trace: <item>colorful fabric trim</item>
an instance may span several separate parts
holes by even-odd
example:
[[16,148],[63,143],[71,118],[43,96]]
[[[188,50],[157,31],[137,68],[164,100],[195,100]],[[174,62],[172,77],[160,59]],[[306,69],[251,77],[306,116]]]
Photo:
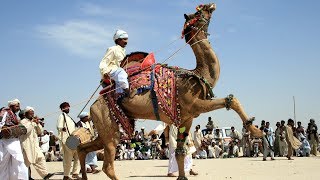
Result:
[[[119,126],[119,129],[123,128],[125,135],[126,133],[126,137],[131,138],[134,132],[134,119],[128,118],[122,109],[118,104],[117,101],[119,97],[119,96],[116,95],[115,91],[110,91],[106,93],[105,92],[104,98],[106,99],[107,105],[109,108],[110,116],[112,120],[116,122]],[[114,88],[115,87],[111,88],[114,89]]]
[[169,68],[165,65],[157,65],[155,68],[155,78],[154,91],[156,92],[157,100],[158,98],[158,103],[160,107],[177,127],[179,127],[181,123],[180,111],[180,107],[178,99],[178,91],[176,85],[176,78],[175,71],[171,68]]

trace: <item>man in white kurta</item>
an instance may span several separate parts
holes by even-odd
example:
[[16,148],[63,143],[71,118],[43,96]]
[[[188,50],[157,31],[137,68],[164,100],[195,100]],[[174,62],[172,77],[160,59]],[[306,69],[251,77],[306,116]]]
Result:
[[59,117],[57,123],[58,137],[60,141],[60,143],[62,147],[63,158],[64,180],[68,180],[70,179],[69,175],[70,175],[72,160],[74,160],[73,162],[72,177],[75,178],[80,179],[79,174],[78,176],[80,169],[79,161],[78,157],[77,152],[78,151],[69,149],[66,145],[66,141],[67,139],[76,128],[76,124],[73,120],[69,115],[70,110],[70,106],[68,102],[63,102],[60,106],[60,108],[62,112]]
[[18,120],[16,114],[20,109],[20,101],[17,99],[8,102],[8,108],[3,109],[0,114],[0,130],[1,128],[0,137],[0,180],[28,180],[28,170],[24,163],[24,161],[20,143],[19,138],[15,137],[5,138],[4,131],[2,128],[4,126],[13,126],[18,125]]
[[108,49],[100,63],[99,67],[102,78],[103,79],[108,79],[110,78],[115,81],[116,85],[116,92],[118,93],[122,93],[124,89],[127,94],[129,91],[129,86],[128,79],[127,81],[128,76],[124,69],[119,66],[126,55],[125,52],[125,48],[127,44],[128,40],[128,35],[125,31],[121,30],[117,30],[114,35],[113,39],[116,44],[116,45],[109,48]]
[[[19,138],[21,143],[24,160],[25,164],[29,169],[31,164],[32,164],[41,177],[45,179],[49,179],[53,174],[49,174],[47,170],[45,158],[43,153],[39,146],[39,142],[38,137],[42,132],[42,127],[37,119],[34,118],[34,109],[31,107],[27,106],[24,111],[26,116],[21,122],[27,129],[27,133]],[[31,175],[28,176],[31,177]]]
[[49,142],[50,138],[48,133],[45,129],[42,134],[39,138],[40,147],[44,155],[49,151]]
[[194,142],[194,145],[196,149],[196,151],[198,154],[201,146],[201,143],[203,139],[203,135],[200,129],[200,125],[198,125],[197,124],[196,129],[194,132],[194,136],[193,134],[194,140],[193,138]]

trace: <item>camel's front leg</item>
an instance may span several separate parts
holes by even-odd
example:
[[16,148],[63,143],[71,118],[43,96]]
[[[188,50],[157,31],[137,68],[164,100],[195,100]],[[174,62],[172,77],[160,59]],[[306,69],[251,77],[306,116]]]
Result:
[[177,139],[177,148],[175,150],[175,155],[178,166],[179,174],[179,178],[178,176],[177,180],[187,180],[187,177],[185,176],[184,163],[184,162],[187,152],[184,146],[185,144],[186,139],[188,135],[189,134],[184,131],[186,130],[180,130],[180,128],[178,128]]
[[258,137],[262,137],[262,133],[259,129],[252,125],[252,121],[255,119],[253,118],[250,119],[245,112],[238,99],[234,98],[233,95],[229,95],[226,99],[225,97],[225,103],[227,110],[232,109],[239,115],[243,122],[243,125],[250,131],[253,136]]
[[194,107],[192,108],[202,113],[204,113],[212,111],[219,109],[225,108],[228,110],[232,109],[233,110],[239,115],[242,121],[244,126],[250,131],[252,135],[258,137],[262,137],[262,133],[259,129],[252,125],[252,119],[249,118],[245,112],[238,99],[237,99],[232,95],[227,96],[229,97],[224,98],[208,100],[197,100]]

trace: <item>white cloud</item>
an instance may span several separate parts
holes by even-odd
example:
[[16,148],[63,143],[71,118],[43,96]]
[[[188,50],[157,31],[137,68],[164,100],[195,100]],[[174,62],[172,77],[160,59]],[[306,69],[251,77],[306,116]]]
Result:
[[112,10],[109,8],[110,9],[104,8],[101,6],[96,5],[91,3],[84,3],[80,5],[80,10],[85,14],[93,16],[101,16],[112,15]]
[[66,49],[72,53],[77,55],[84,56],[91,56],[97,53],[101,54],[100,49],[105,46],[108,42],[112,43],[112,38],[113,32],[107,31],[109,30],[102,25],[86,21],[69,21],[62,24],[52,24],[37,26],[36,30],[40,33],[41,37]]

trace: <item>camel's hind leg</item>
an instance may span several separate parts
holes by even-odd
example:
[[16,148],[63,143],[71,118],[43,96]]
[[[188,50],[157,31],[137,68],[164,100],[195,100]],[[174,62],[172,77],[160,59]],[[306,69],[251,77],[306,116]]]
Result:
[[98,136],[95,140],[84,144],[79,145],[78,149],[77,150],[80,163],[82,175],[82,179],[85,180],[87,180],[87,176],[86,172],[85,161],[87,153],[98,150],[103,149],[103,144],[101,138]]
[[112,141],[110,141],[106,143],[104,150],[104,160],[103,167],[102,169],[109,178],[113,180],[118,180],[118,178],[115,173],[114,162],[116,151],[116,144]]

